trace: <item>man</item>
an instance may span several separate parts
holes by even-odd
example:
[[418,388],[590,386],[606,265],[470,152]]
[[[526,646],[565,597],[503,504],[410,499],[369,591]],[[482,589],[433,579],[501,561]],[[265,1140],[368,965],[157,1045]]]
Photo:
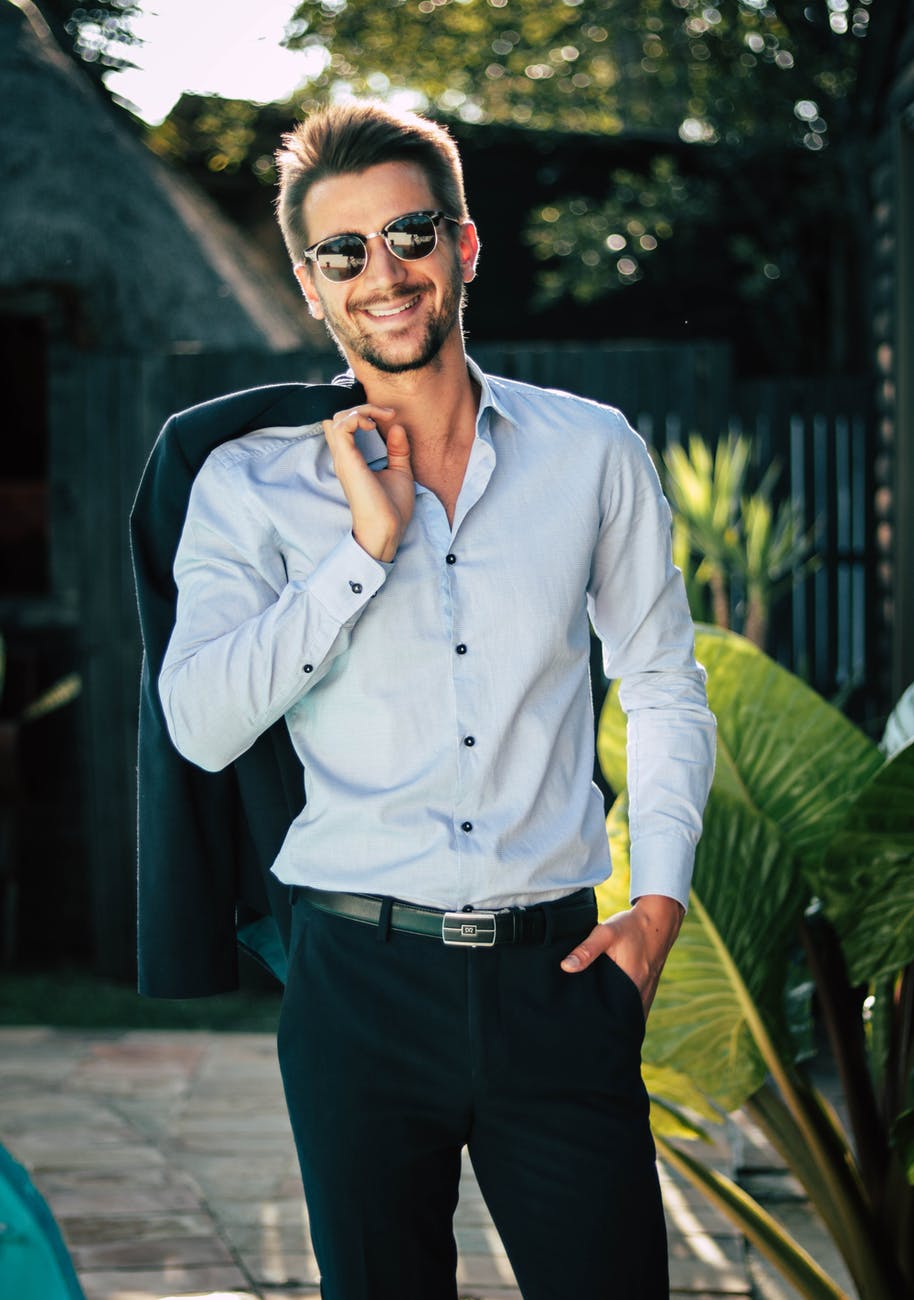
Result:
[[[713,759],[713,731],[680,576],[670,563],[669,512],[643,445],[618,413],[588,401],[486,376],[465,356],[460,320],[465,286],[474,278],[480,242],[467,212],[457,149],[445,131],[421,118],[358,102],[314,114],[286,139],[280,162],[279,220],[311,314],[324,321],[368,399],[308,428],[260,428],[212,452],[195,482],[175,566],[179,611],[158,685],[175,747],[208,771],[226,767],[283,716],[303,765],[306,800],[272,868],[295,894],[292,947],[279,1033],[280,1061],[327,1300],[454,1300],[456,1254],[451,1226],[464,1143],[526,1300],[565,1300],[578,1293],[621,1300],[657,1300],[668,1292],[664,1228],[638,1057],[645,1018],[683,914]],[[592,785],[593,727],[588,675],[589,610],[628,714],[633,908],[598,926],[591,888],[611,870],[600,797]]]

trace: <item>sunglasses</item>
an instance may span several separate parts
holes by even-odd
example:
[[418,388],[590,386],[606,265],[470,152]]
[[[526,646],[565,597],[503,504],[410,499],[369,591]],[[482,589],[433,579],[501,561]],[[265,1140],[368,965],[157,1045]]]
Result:
[[420,211],[406,214],[393,220],[380,230],[369,234],[345,233],[322,240],[304,250],[302,257],[304,261],[313,262],[325,279],[334,283],[346,282],[359,276],[366,269],[369,255],[367,241],[376,236],[382,236],[390,252],[401,261],[411,261],[423,259],[433,253],[438,243],[438,223],[443,220],[459,226],[461,222],[441,211]]

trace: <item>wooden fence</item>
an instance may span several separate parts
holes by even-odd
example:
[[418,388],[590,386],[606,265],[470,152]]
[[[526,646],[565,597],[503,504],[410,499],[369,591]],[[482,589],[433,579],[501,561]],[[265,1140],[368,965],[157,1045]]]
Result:
[[[158,430],[169,413],[222,393],[272,381],[327,379],[341,367],[331,358],[245,354],[86,357],[71,353],[54,357],[50,394],[52,535],[51,562],[54,591],[75,613],[80,639],[84,749],[82,764],[97,966],[104,972],[128,977],[134,962],[135,763],[139,650],[127,534],[127,518],[141,470]],[[760,465],[779,457],[784,491],[801,502],[807,520],[820,525],[821,570],[785,604],[774,627],[774,652],[828,694],[857,680],[876,681],[873,641],[869,632],[872,597],[871,426],[866,385],[858,382],[734,384],[725,346],[483,346],[471,349],[485,369],[539,384],[561,387],[619,406],[655,448],[697,430],[711,441],[730,427],[752,432]]]

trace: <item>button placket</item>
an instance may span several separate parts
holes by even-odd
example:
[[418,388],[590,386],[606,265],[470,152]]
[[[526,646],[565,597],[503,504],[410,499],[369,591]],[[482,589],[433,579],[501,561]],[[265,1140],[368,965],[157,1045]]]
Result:
[[[455,694],[457,742],[461,751],[475,748],[476,738],[461,726],[461,717],[463,713],[468,681],[472,682],[472,669],[468,677],[463,671],[456,671],[454,679]],[[446,587],[449,597],[453,620],[452,625],[456,631],[461,620],[459,604],[456,600],[457,578],[455,567],[458,563],[458,556],[455,550],[448,550],[444,556],[446,571]],[[455,825],[459,828],[457,848],[458,856],[462,856],[461,841],[474,833],[474,822],[465,816],[458,822],[461,813],[456,811],[463,799],[458,793],[459,801],[455,807]],[[468,643],[462,640],[452,646],[461,666],[470,650]],[[462,773],[459,779],[459,786],[466,784]]]

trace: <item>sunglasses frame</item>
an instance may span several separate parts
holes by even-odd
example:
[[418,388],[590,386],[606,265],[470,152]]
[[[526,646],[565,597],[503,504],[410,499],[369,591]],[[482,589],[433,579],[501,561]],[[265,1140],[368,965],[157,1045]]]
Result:
[[[324,279],[333,284],[349,283],[363,273],[368,266],[369,258],[368,240],[379,236],[383,238],[386,246],[392,255],[402,262],[410,262],[423,260],[434,252],[438,246],[438,223],[443,220],[459,226],[463,224],[459,219],[451,217],[442,210],[417,210],[394,218],[378,231],[362,234],[358,232],[343,232],[323,239],[305,249],[302,254],[302,260],[313,264]],[[351,275],[338,279],[332,279],[321,266],[319,260],[319,251],[322,246],[340,239],[355,239],[361,242],[364,252],[364,259],[361,268]],[[403,257],[391,244],[388,238],[388,231],[398,223],[415,217],[427,217],[431,222],[434,234],[434,241],[431,248],[417,257]]]

